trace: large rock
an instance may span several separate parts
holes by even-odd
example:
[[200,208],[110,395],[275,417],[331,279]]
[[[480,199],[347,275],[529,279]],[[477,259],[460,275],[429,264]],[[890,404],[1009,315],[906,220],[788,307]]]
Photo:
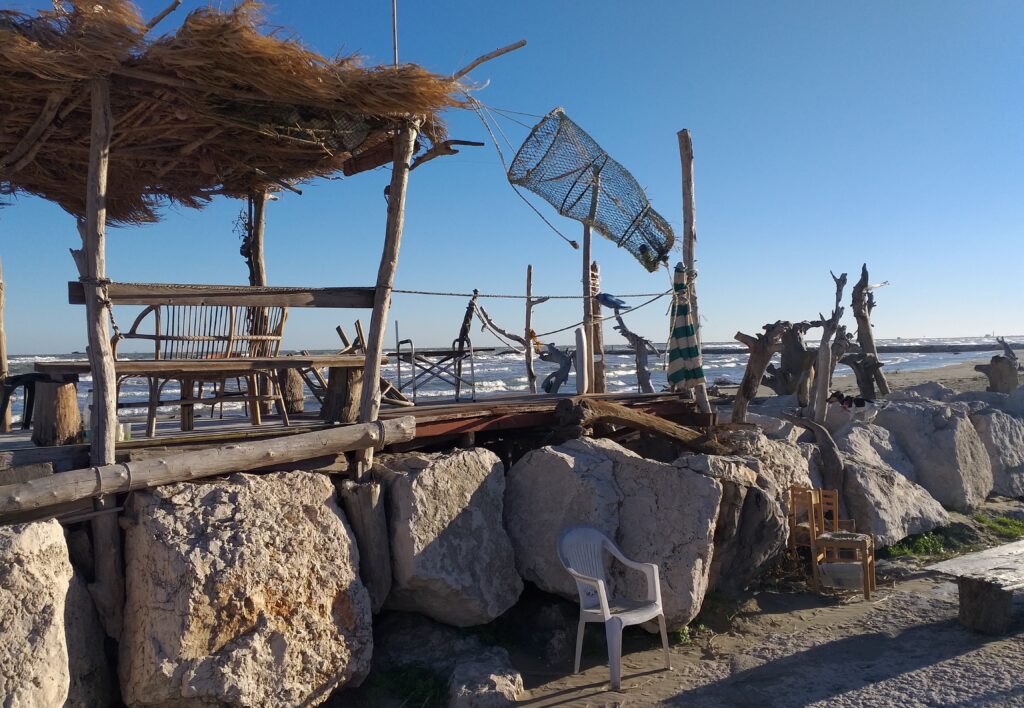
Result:
[[477,637],[463,633],[419,615],[399,612],[382,615],[375,629],[375,654],[373,660],[373,670],[376,676],[404,672],[411,668],[429,671],[447,684],[449,696],[448,706],[462,708],[484,708],[515,705],[515,698],[523,689],[522,677],[512,664],[508,652],[500,647],[484,645]]
[[129,706],[152,705],[199,706],[318,705],[337,687],[361,682],[369,670],[372,647],[371,613],[368,593],[357,576],[358,554],[353,536],[335,500],[331,479],[317,473],[293,472],[262,475],[237,474],[216,482],[174,484],[131,495],[127,517],[133,520],[126,533],[127,599],[120,655],[122,698]]
[[389,484],[388,496],[393,584],[386,606],[391,609],[417,612],[454,626],[474,626],[492,621],[516,603],[524,585],[516,570],[512,545],[502,523],[505,488],[504,466],[495,454],[481,447],[447,454],[379,455],[375,469]]
[[72,572],[62,529],[57,521],[0,527],[0,669],[0,693],[5,707],[61,706],[67,698],[69,687],[68,655],[65,634],[65,604]]
[[880,426],[868,423],[854,422],[835,437],[835,442],[840,450],[858,459],[860,463],[872,466],[887,466],[893,468],[909,480],[915,481],[916,473],[913,464],[910,460],[894,441],[890,432]]
[[762,473],[755,472],[749,465],[749,458],[721,456],[691,455],[677,459],[675,465],[715,478],[722,484],[723,493],[714,533],[714,545],[709,582],[709,589],[733,593],[742,590],[751,581],[760,576],[784,552],[788,531],[787,519],[779,500],[780,495],[773,481]]
[[849,453],[842,453],[845,471],[844,498],[848,514],[856,522],[856,531],[872,533],[877,547],[892,545],[909,535],[923,533],[950,523],[949,514],[924,488],[908,479],[901,473],[876,457],[864,457]]
[[69,693],[63,708],[94,708],[98,706],[112,706],[117,704],[116,669],[108,659],[106,649],[106,633],[100,621],[86,583],[79,573],[75,572],[70,582],[66,600],[64,618],[70,678]]
[[909,402],[892,402],[880,411],[874,422],[889,431],[914,465],[917,481],[938,501],[946,508],[967,512],[981,504],[993,488],[992,468],[986,449],[970,420],[965,404]]
[[[677,628],[686,625],[699,611],[709,580],[715,523],[722,496],[722,485],[714,478],[672,465],[642,458],[609,440],[581,439],[528,452],[509,472],[505,521],[515,549],[516,564],[523,577],[547,591],[577,600],[576,586],[562,566],[556,552],[557,538],[566,527],[583,524],[599,528],[632,559],[659,564],[663,603],[668,625]],[[626,572],[616,563],[609,578],[614,594],[643,599],[646,586],[643,576],[635,571]]]
[[971,416],[971,420],[979,434],[989,455],[992,467],[993,481],[993,491],[998,494],[1010,497],[1024,497],[1024,422],[999,410],[988,410]]

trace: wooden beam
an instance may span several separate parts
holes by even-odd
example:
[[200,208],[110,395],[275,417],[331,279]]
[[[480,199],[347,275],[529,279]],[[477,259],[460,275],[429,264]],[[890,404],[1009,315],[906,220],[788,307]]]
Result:
[[637,430],[645,430],[671,440],[689,449],[703,453],[716,455],[731,454],[732,450],[701,432],[613,402],[583,397],[575,397],[560,400],[555,409],[555,415],[560,425],[565,426],[577,425],[581,427],[590,428],[600,423],[622,426]]
[[117,464],[108,464],[61,473],[19,484],[0,486],[0,524],[10,514],[43,508],[87,498],[145,489],[170,483],[200,479],[216,475],[277,465],[283,466],[299,461],[352,450],[411,440],[415,435],[416,419],[410,415],[381,422],[334,427],[326,430],[249,443],[231,444],[220,447],[173,454],[167,457]]
[[267,197],[267,192],[259,191],[251,194],[249,198],[249,238],[247,263],[250,271],[250,286],[266,287],[267,281],[264,247],[265,227],[265,216]]
[[[418,119],[404,122],[395,139],[392,174],[389,190],[385,239],[377,276],[369,334],[365,343],[366,365],[364,371],[359,413],[361,421],[365,423],[376,420],[380,406],[380,382],[381,369],[380,360],[384,345],[384,338],[405,219],[405,205],[410,165],[420,124]],[[372,462],[372,450],[367,450],[357,462],[357,477],[364,475]]]
[[[288,287],[255,287],[239,285],[192,285],[125,283],[110,283],[107,287],[108,297],[111,303],[117,305],[214,305],[265,306],[368,309],[373,306],[375,289],[371,287],[342,287],[320,288]],[[84,288],[81,282],[70,281],[68,285],[68,304],[85,304]]]

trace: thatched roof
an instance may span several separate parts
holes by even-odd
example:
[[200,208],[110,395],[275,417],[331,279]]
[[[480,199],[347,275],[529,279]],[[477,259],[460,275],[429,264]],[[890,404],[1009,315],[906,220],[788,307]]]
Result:
[[59,10],[32,15],[0,10],[0,192],[36,194],[57,203],[76,216],[84,215],[91,118],[90,79],[109,76],[113,125],[108,188],[108,220],[125,223],[156,220],[156,208],[171,201],[198,208],[216,194],[239,196],[283,182],[334,174],[345,160],[389,139],[401,116],[426,116],[426,137],[437,140],[443,131],[437,112],[458,103],[458,83],[414,65],[365,68],[353,57],[326,59],[292,40],[261,33],[258,3],[245,2],[229,13],[207,8],[190,13],[175,33],[152,38],[133,4],[125,0],[69,0]]

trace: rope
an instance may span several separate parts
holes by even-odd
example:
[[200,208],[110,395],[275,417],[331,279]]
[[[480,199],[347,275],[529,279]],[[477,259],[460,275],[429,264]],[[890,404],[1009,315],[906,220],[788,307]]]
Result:
[[[666,291],[634,307],[625,310],[617,311],[619,315],[628,313],[639,309],[654,302],[673,291]],[[542,337],[573,329],[585,323],[581,320],[580,322],[558,329],[551,331],[537,334],[536,337]],[[603,322],[613,318],[617,315],[613,314],[605,317],[594,319],[594,322]]]
[[[489,294],[477,293],[429,291],[396,289],[391,289],[392,293],[435,296],[464,297],[471,297],[475,295],[480,298],[511,299],[527,299],[527,295],[499,294]],[[583,300],[583,295],[551,295],[547,296],[531,295],[532,299],[564,300],[568,299]],[[673,291],[668,290],[663,292],[615,295],[620,298],[661,297]],[[644,305],[640,305],[632,309],[637,309]]]
[[[491,139],[499,156],[499,159],[507,176],[509,168],[496,137],[481,109],[481,104],[467,92],[465,95],[483,124]],[[509,183],[513,191],[528,207],[536,213],[539,218],[561,238],[575,249],[579,249],[579,244],[575,241],[567,237],[559,230],[520,192],[516,186]]]

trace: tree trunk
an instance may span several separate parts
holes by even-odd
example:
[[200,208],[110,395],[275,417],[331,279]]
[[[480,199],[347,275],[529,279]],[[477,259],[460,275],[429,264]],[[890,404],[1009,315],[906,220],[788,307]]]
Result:
[[[763,384],[771,389],[778,395],[783,396],[798,393],[802,383],[808,381],[810,372],[813,368],[817,352],[807,348],[804,336],[811,327],[811,323],[804,321],[795,324],[781,338],[781,348],[780,365],[769,364]],[[800,405],[806,405],[807,401],[803,400]]]
[[[386,324],[397,265],[405,216],[405,204],[410,162],[414,152],[416,139],[419,131],[419,121],[405,121],[395,139],[391,182],[389,190],[385,240],[378,272],[369,335],[365,350],[366,359],[360,403],[360,421],[367,422],[377,420],[380,404],[381,355],[383,351]],[[367,450],[359,456],[356,474],[361,477],[367,472],[372,462],[372,450]]]
[[824,423],[827,409],[827,400],[829,396],[829,386],[831,382],[831,373],[833,369],[831,357],[832,350],[831,345],[832,337],[838,332],[840,318],[845,310],[840,305],[843,290],[847,281],[847,274],[843,273],[840,277],[832,276],[836,289],[835,305],[831,316],[827,321],[821,315],[822,336],[820,342],[815,369],[815,382],[813,392],[813,418],[816,422]]
[[56,446],[72,444],[78,441],[81,433],[81,416],[79,411],[75,383],[36,382],[35,387],[35,411],[32,432],[32,442],[39,446]]
[[747,346],[749,352],[747,365],[733,405],[731,419],[733,423],[745,423],[749,402],[755,398],[769,362],[774,354],[781,348],[780,341],[782,337],[792,326],[789,321],[779,321],[763,326],[765,332],[754,337],[740,332],[736,332],[735,339]]
[[[872,357],[877,361],[878,355],[870,322],[870,314],[875,305],[874,296],[870,289],[868,281],[868,272],[866,264],[863,264],[860,278],[852,290],[851,308],[857,323],[857,338],[863,357]],[[878,390],[883,395],[890,394],[890,389],[881,368],[874,368],[874,375]]]
[[359,574],[370,595],[372,613],[377,614],[381,609],[391,589],[393,578],[391,568],[391,556],[384,500],[385,487],[376,482],[357,484],[349,479],[336,485],[346,516],[356,538],[359,554]]
[[305,388],[302,377],[298,370],[291,368],[283,368],[277,370],[279,385],[281,386],[285,409],[288,414],[298,414],[304,411]]
[[884,365],[873,357],[858,353],[856,354],[847,354],[842,358],[841,363],[845,364],[853,370],[858,387],[860,397],[874,401],[876,396],[875,389],[875,369]]
[[989,381],[988,391],[1009,394],[1019,386],[1019,377],[1016,362],[1000,355],[992,356],[989,364],[977,365],[974,368],[988,377]]

